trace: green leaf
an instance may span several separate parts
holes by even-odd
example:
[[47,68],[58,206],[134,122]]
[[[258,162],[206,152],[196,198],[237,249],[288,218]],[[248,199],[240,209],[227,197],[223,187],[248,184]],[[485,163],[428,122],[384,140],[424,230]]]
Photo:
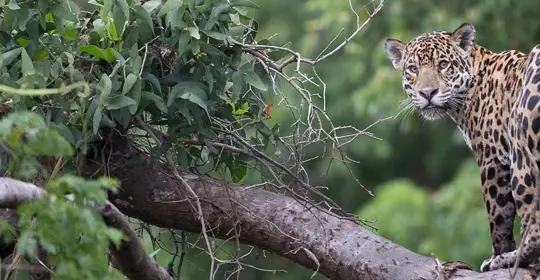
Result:
[[29,145],[29,149],[35,153],[46,156],[73,156],[74,151],[70,143],[56,130],[49,130],[47,134],[44,134],[39,137],[39,141],[33,145]]
[[216,24],[219,19],[219,17],[222,13],[230,11],[231,6],[227,3],[219,3],[213,8],[208,20],[206,24],[204,29],[208,31],[212,29],[212,27]]
[[8,5],[8,8],[11,10],[17,10],[21,9],[17,2],[17,0],[11,0]]
[[233,181],[237,183],[241,181],[245,176],[247,173],[247,165],[244,161],[240,161],[236,163],[234,168]]
[[85,113],[85,125],[88,126],[90,121],[90,119],[93,115],[99,103],[99,99],[96,97],[94,97],[90,103],[90,104],[88,107],[88,108]]
[[52,65],[50,74],[53,78],[57,79],[60,74],[62,63],[60,58],[56,60],[55,61],[53,65]]
[[126,18],[129,18],[130,14],[129,10],[129,6],[126,0],[116,0],[120,7],[122,11]]
[[87,53],[95,57],[106,61],[110,63],[114,62],[115,60],[114,53],[112,52],[113,48],[108,48],[104,50],[94,45],[90,45],[86,46],[78,46],[78,52],[81,53]]
[[103,100],[111,93],[112,87],[112,82],[108,76],[109,75],[103,74],[102,75],[100,82],[97,84],[96,89],[100,92],[101,100]]
[[174,28],[172,29],[182,30],[187,27],[186,21],[185,23],[183,19],[185,12],[185,7],[182,6],[178,9],[176,9],[169,13],[167,13],[165,20],[166,26],[169,27]]
[[103,109],[102,110],[101,106],[98,106],[95,111],[93,117],[93,133],[96,134],[98,132],[102,117],[102,113]]
[[246,101],[245,103],[243,103],[242,107],[236,110],[235,111],[233,106],[233,115],[240,116],[248,112],[249,110],[249,105]]
[[234,103],[237,100],[241,93],[241,89],[242,91],[244,81],[242,80],[243,76],[240,71],[238,71],[233,73],[231,78],[233,86],[232,87],[232,94],[231,99]]
[[[16,247],[18,252],[24,253],[26,255],[31,256],[35,256],[37,252],[38,244],[37,240],[34,236],[33,232],[29,231],[25,231],[18,237]],[[14,0],[12,0],[13,3]]]
[[130,73],[126,78],[126,79],[123,85],[122,94],[124,95],[126,94],[132,89],[136,82],[138,78],[138,76],[132,73]]
[[106,37],[106,28],[105,24],[102,19],[97,19],[93,22],[94,30],[99,36],[103,38]]
[[246,7],[238,6],[236,6],[232,8],[236,11],[236,12],[242,16],[247,17],[248,13],[248,11]]
[[190,36],[196,39],[200,39],[199,28],[196,26],[192,26],[194,27],[189,27],[187,28],[189,32]]
[[231,0],[231,6],[234,7],[246,7],[255,8],[259,9],[260,7],[255,2],[248,0]]
[[115,96],[112,96],[107,98],[105,102],[105,107],[109,110],[114,110],[130,106],[136,104],[136,101],[129,97],[124,95],[119,95]]
[[149,1],[145,1],[145,3],[141,6],[149,13],[151,13],[156,9],[162,4],[162,0],[151,0]]
[[159,248],[153,252],[149,254],[149,257],[153,257],[152,258],[158,254],[156,253],[158,253],[162,250]]
[[208,101],[206,92],[202,86],[197,83],[189,82],[181,82],[173,87],[169,96],[168,104],[169,108],[175,98],[179,98],[188,100],[193,103],[197,104],[200,107],[205,110],[208,115],[207,101]]
[[67,20],[72,22],[76,22],[78,21],[77,17],[73,12],[68,10],[67,8],[62,5],[52,5],[51,12],[53,15],[54,16],[58,18]]
[[143,72],[142,77],[143,79],[148,81],[152,87],[154,91],[161,93],[162,91],[160,83],[156,76],[148,72]]
[[262,91],[267,91],[268,88],[267,87],[253,70],[250,69],[246,71],[245,75],[245,79],[247,83],[256,88]]
[[147,91],[142,91],[141,93],[141,97],[144,99],[151,100],[158,109],[164,113],[168,113],[168,109],[162,97],[155,94],[151,92]]
[[120,37],[118,33],[116,28],[116,24],[112,24],[110,23],[106,25],[106,27],[107,37],[114,41],[120,41],[121,38]]
[[187,46],[188,46],[191,40],[191,36],[188,36],[190,35],[186,33],[182,33],[180,36],[178,43],[178,56],[182,56],[185,52],[187,50]]
[[224,40],[228,37],[224,34],[216,31],[205,31],[204,33],[208,36],[217,40]]
[[150,29],[153,33],[154,32],[153,27],[153,22],[151,17],[148,11],[143,8],[143,7],[139,5],[136,5],[132,8],[134,9],[136,18],[139,18],[143,20],[148,25],[149,31]]
[[136,103],[128,107],[129,111],[131,114],[135,114],[137,111],[140,101],[141,98],[142,82],[141,80],[137,78],[135,83],[131,90],[129,92],[128,96],[130,96]]
[[102,9],[101,12],[101,18],[106,19],[109,17],[109,14],[112,8],[114,0],[104,0],[104,4]]
[[49,59],[49,54],[48,50],[44,47],[39,47],[32,57],[32,60],[35,61],[45,61]]
[[237,25],[241,25],[240,17],[238,13],[230,13],[229,15],[231,19],[232,22]]
[[122,239],[123,240],[127,240],[122,232],[114,228],[109,228],[106,232],[106,234],[110,241],[118,248],[120,247]]
[[95,57],[100,59],[104,59],[105,58],[102,52],[103,50],[94,45],[82,46],[79,45],[78,48],[78,52],[81,53],[87,53]]
[[205,65],[205,77],[207,84],[208,82],[209,89],[209,93],[212,93],[214,84],[214,78],[209,65]]
[[111,63],[115,61],[115,52],[113,48],[106,48],[103,52],[104,58],[107,62]]
[[75,138],[70,130],[65,124],[61,123],[52,123],[53,125],[61,134],[70,144],[75,145]]
[[3,52],[2,59],[2,65],[5,66],[9,66],[21,53],[23,49],[22,47],[18,48],[17,48],[4,53]]
[[183,4],[183,0],[167,0],[160,10],[158,14],[158,16],[162,16],[181,7]]
[[25,49],[22,49],[22,73],[25,75],[31,75],[35,74],[35,69],[32,61]]
[[220,55],[218,56],[224,55],[222,51],[221,51],[215,47],[209,44],[203,43],[201,41],[200,45],[201,51],[208,54],[213,55]]
[[[113,9],[112,17],[114,18],[114,21],[112,25],[114,25],[114,32],[115,32],[118,39],[112,38],[113,40],[117,40],[119,41],[123,39],[124,32],[128,23],[129,22],[127,22],[129,18],[127,17],[119,6],[114,6]],[[109,25],[111,25],[110,22]]]

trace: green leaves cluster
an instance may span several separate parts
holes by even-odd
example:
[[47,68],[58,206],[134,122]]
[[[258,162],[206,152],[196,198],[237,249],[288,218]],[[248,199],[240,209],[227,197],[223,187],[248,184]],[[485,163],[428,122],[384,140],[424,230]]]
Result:
[[[0,140],[4,145],[4,152],[2,161],[10,163],[7,170],[13,172],[14,177],[25,178],[31,178],[37,175],[38,171],[42,171],[46,172],[46,170],[37,170],[42,166],[38,161],[38,156],[64,156],[68,157],[73,155],[73,148],[61,134],[56,130],[49,129],[42,117],[37,114],[29,112],[22,112],[9,114],[0,120]],[[7,156],[12,155],[9,161]]]
[[[272,99],[269,82],[263,69],[254,66],[253,59],[244,55],[244,44],[252,43],[256,33],[251,22],[251,11],[258,6],[248,0],[207,0],[203,1],[161,0],[140,1],[126,0],[93,0],[88,2],[96,11],[84,11],[75,0],[0,0],[0,85],[11,88],[0,95],[0,110],[3,116],[0,122],[0,161],[3,172],[13,177],[24,179],[44,178],[47,198],[20,206],[20,232],[17,236],[17,252],[33,257],[40,246],[46,251],[57,279],[110,279],[115,277],[107,267],[107,250],[110,243],[118,244],[122,237],[121,233],[106,226],[94,207],[104,202],[106,191],[117,183],[108,179],[89,181],[70,175],[59,175],[42,165],[42,160],[62,158],[66,170],[75,170],[90,152],[98,149],[96,141],[102,138],[105,129],[126,130],[133,127],[134,117],[141,117],[150,124],[165,126],[169,137],[163,148],[154,152],[163,153],[165,148],[173,148],[177,164],[184,167],[206,165],[228,171],[232,180],[239,181],[247,174],[249,158],[217,149],[207,143],[224,141],[229,135],[224,130],[234,130],[250,144],[265,150],[276,131],[265,124],[265,109]],[[184,138],[201,144],[178,146]],[[73,202],[65,197],[66,192],[74,196]]]
[[[45,198],[22,205],[18,209],[19,218],[18,227],[21,231],[15,236],[17,243],[16,252],[32,258],[36,256],[40,246],[47,254],[49,264],[54,270],[54,279],[115,279],[115,274],[108,268],[107,253],[110,243],[118,246],[123,236],[118,230],[110,228],[105,224],[95,207],[103,204],[106,199],[106,190],[114,191],[117,184],[115,180],[104,178],[92,181],[88,181],[73,175],[64,175],[48,181],[45,186],[47,193]],[[38,161],[44,157],[69,157],[73,155],[73,149],[69,142],[56,130],[48,127],[42,116],[32,112],[15,112],[3,117],[0,121],[0,140],[4,149],[10,156],[8,170],[13,177],[26,178],[33,180],[40,175],[50,176]],[[4,239],[12,239],[15,231],[3,224],[1,230]],[[68,199],[65,194],[69,194],[74,199]]]
[[[235,173],[236,161],[247,162],[231,154],[220,152],[205,145],[208,140],[221,141],[225,136],[220,130],[238,129],[243,135],[252,134],[252,143],[267,147],[271,131],[264,122],[266,105],[272,100],[269,90],[269,81],[261,67],[254,67],[253,59],[244,55],[243,44],[252,42],[256,32],[251,24],[251,11],[259,6],[248,0],[223,1],[219,0],[198,1],[166,0],[135,1],[131,0],[93,0],[88,2],[96,11],[83,11],[74,0],[49,0],[27,1],[12,0],[1,4],[5,17],[0,26],[1,74],[0,83],[16,88],[50,88],[85,81],[90,87],[72,91],[68,94],[43,97],[7,96],[15,110],[33,110],[45,117],[47,125],[57,128],[76,150],[78,156],[87,154],[93,141],[99,138],[103,129],[113,128],[126,129],[132,126],[134,117],[139,116],[150,120],[152,124],[167,125],[167,133],[171,136],[167,147],[173,147],[182,139],[197,140],[202,145],[180,148],[175,151],[179,158],[178,162],[185,167],[213,162],[229,169],[231,175]],[[201,154],[209,156],[201,160]]]
[[[54,279],[123,279],[120,274],[116,273],[108,267],[108,250],[111,243],[115,246],[119,246],[123,236],[121,232],[106,225],[93,206],[103,204],[106,198],[105,189],[114,190],[115,180],[104,178],[92,181],[88,181],[74,175],[66,175],[47,183],[45,187],[49,194],[43,199],[22,205],[18,210],[20,217],[19,228],[23,229],[17,239],[17,251],[31,257],[36,255],[39,245],[47,254],[48,264],[54,267]],[[73,202],[65,197],[65,193],[71,193],[74,198]]]

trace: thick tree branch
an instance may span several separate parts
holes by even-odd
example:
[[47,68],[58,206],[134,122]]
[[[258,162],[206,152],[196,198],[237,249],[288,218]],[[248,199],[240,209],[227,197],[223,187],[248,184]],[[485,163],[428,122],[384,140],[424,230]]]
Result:
[[[287,196],[267,191],[257,187],[228,183],[205,176],[183,173],[182,176],[194,190],[201,202],[204,220],[209,230],[207,234],[228,240],[235,231],[240,233],[238,237],[241,242],[266,249],[316,271],[332,279],[436,279],[439,275],[445,279],[459,279],[465,275],[469,279],[510,279],[508,271],[502,270],[481,274],[466,270],[450,270],[441,275],[444,268],[438,267],[434,259],[416,254],[387,240],[348,220],[335,217]],[[109,157],[109,173],[122,181],[122,191],[111,200],[124,214],[161,227],[196,232],[201,232],[200,216],[194,205],[195,199],[172,174],[169,165],[150,159],[147,155],[139,153],[129,145],[122,147],[115,147],[116,152]],[[516,279],[521,279],[529,272],[520,269]]]
[[45,194],[44,190],[32,184],[4,177],[5,178],[0,178],[0,204],[2,208],[15,208],[18,206],[27,202],[41,198]]
[[[458,263],[439,264],[435,259],[416,254],[379,236],[349,220],[336,217],[288,196],[264,190],[257,187],[228,183],[206,176],[183,173],[182,177],[189,183],[201,203],[202,215],[208,229],[207,234],[226,239],[234,233],[239,233],[237,237],[241,242],[266,249],[302,265],[315,270],[331,279],[435,279],[439,280],[454,279],[511,279],[510,270],[500,270],[481,274],[465,269]],[[109,203],[99,209],[107,224],[123,231],[130,238],[118,248],[110,248],[114,263],[129,279],[172,279],[164,269],[145,253],[140,241],[120,212],[158,226],[195,232],[202,231],[199,213],[193,205],[196,199],[191,192],[187,191],[169,169],[170,165],[156,161],[133,148],[129,141],[120,141],[113,154],[109,155],[109,173],[122,181],[122,191],[112,197],[116,207]],[[12,207],[43,196],[46,192],[34,185],[7,178],[0,178],[0,207]],[[529,271],[520,269],[514,279],[532,279]],[[87,169],[99,168],[90,164]]]

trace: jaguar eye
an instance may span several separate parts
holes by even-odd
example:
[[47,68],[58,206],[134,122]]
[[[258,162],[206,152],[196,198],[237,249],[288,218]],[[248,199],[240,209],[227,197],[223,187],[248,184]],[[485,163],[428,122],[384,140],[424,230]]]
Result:
[[416,74],[418,72],[418,68],[417,67],[412,65],[413,66],[409,66],[407,69],[411,72]]
[[439,62],[439,66],[438,64],[439,69],[444,69],[448,67],[449,63],[450,62],[444,61]]

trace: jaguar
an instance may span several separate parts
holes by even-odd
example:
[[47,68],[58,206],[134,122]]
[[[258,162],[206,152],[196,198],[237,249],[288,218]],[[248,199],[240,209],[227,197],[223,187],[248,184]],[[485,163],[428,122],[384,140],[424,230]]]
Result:
[[[401,72],[402,87],[407,96],[407,106],[418,112],[421,117],[427,120],[435,120],[445,117],[451,118],[462,133],[478,164],[484,204],[487,210],[492,248],[492,255],[482,263],[480,270],[484,272],[513,266],[526,267],[537,262],[540,256],[540,225],[538,221],[538,203],[536,191],[539,178],[540,148],[540,45],[536,45],[528,54],[515,50],[496,52],[476,44],[476,30],[472,24],[464,23],[453,31],[433,31],[425,33],[406,43],[394,38],[384,39],[384,50],[392,65]],[[517,249],[513,231],[515,215],[519,215],[522,241]]]

